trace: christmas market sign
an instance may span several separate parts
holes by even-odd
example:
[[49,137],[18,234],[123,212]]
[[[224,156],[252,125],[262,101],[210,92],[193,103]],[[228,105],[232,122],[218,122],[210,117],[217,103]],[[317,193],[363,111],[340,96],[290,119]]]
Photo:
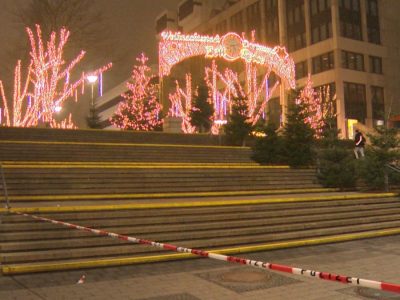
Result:
[[161,35],[161,40],[159,44],[159,69],[160,77],[169,75],[171,68],[176,64],[188,58],[196,56],[204,56],[207,58],[222,58],[228,61],[233,61],[241,59],[247,63],[261,65],[271,69],[274,72],[285,82],[288,88],[295,88],[295,73],[294,62],[289,56],[285,48],[278,46],[272,48],[249,41],[232,32],[228,33],[221,37],[219,35],[211,36],[200,35],[196,33],[188,35],[183,34],[179,32],[163,32]]

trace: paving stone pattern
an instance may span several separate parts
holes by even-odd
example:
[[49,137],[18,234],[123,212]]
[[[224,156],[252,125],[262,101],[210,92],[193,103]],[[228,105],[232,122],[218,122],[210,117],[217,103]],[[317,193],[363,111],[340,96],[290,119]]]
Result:
[[[0,276],[0,300],[16,299],[20,300],[31,299],[37,300],[70,299],[96,299],[168,300],[230,300],[287,299],[356,300],[362,299],[399,300],[400,295],[346,285],[338,283],[304,277],[283,273],[258,270],[252,267],[235,265],[209,259],[195,259],[189,260],[108,268],[10,276]],[[400,284],[400,236],[394,236],[333,244],[263,252],[241,255],[247,258],[351,276]],[[84,284],[76,284],[83,274],[87,276]]]

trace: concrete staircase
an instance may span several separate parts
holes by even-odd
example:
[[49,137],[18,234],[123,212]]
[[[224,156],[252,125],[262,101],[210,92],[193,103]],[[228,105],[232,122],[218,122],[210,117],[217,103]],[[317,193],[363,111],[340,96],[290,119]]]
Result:
[[[356,195],[340,195],[320,197],[299,197],[295,200],[287,201],[283,198],[272,198],[257,202],[240,200],[235,203],[229,202],[204,203],[188,202],[175,203],[169,207],[162,203],[158,206],[134,205],[124,208],[104,209],[97,211],[80,211],[79,207],[57,212],[47,212],[43,207],[38,215],[75,224],[140,238],[173,244],[178,246],[217,251],[224,253],[246,252],[331,242],[400,233],[400,205],[398,199],[392,195]],[[147,262],[171,259],[169,252],[147,246],[132,244],[106,237],[96,236],[89,232],[76,230],[58,225],[36,221],[29,217],[8,214],[3,216],[0,236],[2,271],[6,274],[82,268]],[[184,254],[175,255],[174,259],[185,258]]]
[[[23,212],[126,235],[193,248],[207,249],[224,253],[238,253],[332,242],[400,233],[400,204],[396,194],[362,194],[354,192],[341,193],[323,188],[317,183],[314,169],[290,169],[284,166],[258,166],[250,160],[250,148],[214,146],[213,138],[190,136],[162,134],[131,133],[92,131],[63,131],[59,130],[0,128],[0,153],[12,209],[0,209],[0,261],[3,274],[9,274],[95,267],[187,258],[188,254],[171,254],[155,248],[132,244],[53,224],[41,222],[14,212]],[[186,142],[196,140],[192,145]]]

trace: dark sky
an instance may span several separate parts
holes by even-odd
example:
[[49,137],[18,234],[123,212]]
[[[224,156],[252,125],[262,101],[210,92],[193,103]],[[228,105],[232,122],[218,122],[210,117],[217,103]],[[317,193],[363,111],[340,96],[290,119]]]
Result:
[[[114,47],[118,48],[118,52],[122,54],[119,61],[115,62],[113,68],[104,75],[104,83],[107,89],[126,79],[130,76],[133,64],[136,63],[135,59],[143,50],[150,58],[149,64],[157,64],[157,46],[155,36],[155,18],[162,12],[167,9],[171,9],[176,10],[177,4],[182,0],[90,0],[103,14],[108,25],[115,38],[115,43]],[[29,0],[0,0],[0,79],[10,78],[11,72],[14,68],[16,62],[15,59],[10,57],[10,52],[17,39],[27,39],[24,27],[16,22],[10,11],[26,6]],[[104,52],[100,54],[107,60],[110,54],[109,49],[104,49]]]

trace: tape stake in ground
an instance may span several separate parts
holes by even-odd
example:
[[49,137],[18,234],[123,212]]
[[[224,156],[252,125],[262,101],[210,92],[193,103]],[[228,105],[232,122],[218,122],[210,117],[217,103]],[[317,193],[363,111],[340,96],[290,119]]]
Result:
[[79,230],[90,232],[98,235],[105,236],[121,240],[138,244],[143,244],[172,251],[183,253],[190,253],[195,255],[212,259],[252,266],[258,268],[265,269],[305,276],[313,278],[331,281],[358,286],[387,291],[400,294],[400,284],[389,283],[370,280],[352,277],[330,273],[304,269],[266,262],[251,260],[243,258],[213,253],[208,251],[192,249],[183,247],[179,247],[174,245],[136,238],[119,234],[77,225],[65,222],[50,219],[33,215],[17,212],[12,212],[14,213],[42,221],[65,226]]

